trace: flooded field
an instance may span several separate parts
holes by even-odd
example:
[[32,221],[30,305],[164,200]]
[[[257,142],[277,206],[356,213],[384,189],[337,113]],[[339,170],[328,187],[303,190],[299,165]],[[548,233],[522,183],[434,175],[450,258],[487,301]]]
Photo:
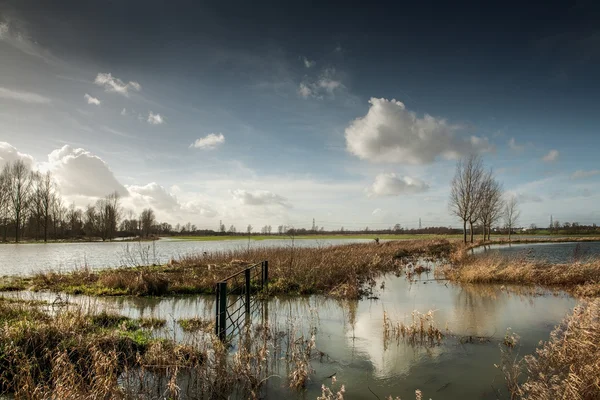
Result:
[[[317,296],[285,298],[273,298],[263,304],[253,317],[256,324],[267,322],[278,330],[310,338],[312,331],[316,340],[312,364],[314,371],[305,390],[296,394],[287,387],[285,366],[273,371],[264,394],[273,399],[294,397],[312,399],[320,395],[323,382],[330,386],[332,374],[346,389],[345,398],[375,398],[374,393],[382,399],[390,395],[413,399],[415,389],[421,389],[425,398],[450,399],[478,398],[493,399],[506,392],[502,374],[494,365],[500,362],[500,346],[508,327],[521,337],[519,355],[531,354],[540,340],[547,340],[550,332],[575,305],[575,300],[565,295],[542,292],[531,293],[492,285],[456,286],[446,282],[434,280],[432,274],[423,274],[412,281],[391,275],[375,282],[374,298],[357,301],[339,300]],[[183,343],[204,340],[204,335],[185,333],[176,320],[194,317],[215,319],[215,299],[211,296],[198,296],[167,298],[98,298],[62,295],[61,299],[95,310],[106,309],[131,317],[155,317],[167,320],[166,328],[155,331],[156,335],[172,338]],[[439,343],[417,344],[385,334],[384,317],[395,323],[412,324],[414,310],[425,315],[431,310],[435,326],[446,336]],[[57,296],[52,294],[20,292],[5,295],[54,301]]]
[[506,255],[517,256],[523,257],[531,260],[546,261],[557,263],[566,263],[574,261],[584,261],[592,257],[596,257],[600,256],[600,242],[566,242],[564,243],[535,243],[531,244],[527,243],[513,244],[496,244],[484,246],[474,249],[474,253],[495,252]]
[[193,241],[163,239],[153,242],[94,242],[72,243],[24,244],[0,244],[0,276],[7,275],[26,275],[40,271],[54,270],[67,271],[87,266],[93,269],[111,267],[168,263],[169,259],[205,252],[279,246],[300,247],[318,247],[343,244],[372,242],[372,239],[295,239],[294,241],[286,239],[278,239],[254,241],[242,240],[206,241]]

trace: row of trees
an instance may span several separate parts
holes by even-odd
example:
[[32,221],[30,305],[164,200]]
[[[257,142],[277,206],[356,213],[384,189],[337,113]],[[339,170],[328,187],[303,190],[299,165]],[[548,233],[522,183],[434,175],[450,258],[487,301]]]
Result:
[[489,239],[492,231],[492,226],[498,224],[503,218],[505,227],[508,231],[509,239],[520,217],[517,200],[515,196],[504,197],[502,185],[495,177],[492,170],[486,170],[481,158],[475,154],[457,162],[455,175],[451,183],[451,191],[449,205],[451,213],[460,218],[463,223],[463,241],[467,244],[467,225],[469,226],[470,242],[474,242],[474,227],[481,227],[484,240]]
[[[171,225],[157,223],[153,209],[147,208],[136,218],[132,211],[125,213],[120,204],[120,198],[117,192],[112,193],[83,209],[76,208],[75,204],[65,207],[54,178],[50,172],[42,173],[32,170],[21,159],[5,165],[0,173],[0,226],[4,242],[12,235],[17,243],[25,237],[38,240],[61,239],[94,239],[111,240],[119,236],[137,236],[148,237],[154,234],[171,233],[172,229]],[[122,218],[124,213],[128,218]]]

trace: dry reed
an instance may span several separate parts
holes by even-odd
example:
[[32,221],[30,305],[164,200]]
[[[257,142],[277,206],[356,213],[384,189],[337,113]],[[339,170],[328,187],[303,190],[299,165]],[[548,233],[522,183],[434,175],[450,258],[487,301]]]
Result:
[[539,285],[547,287],[564,289],[580,296],[594,297],[600,295],[600,258],[589,258],[584,261],[557,264],[543,261],[530,260],[521,255],[513,256],[505,256],[498,254],[490,254],[488,255],[479,255],[457,256],[462,259],[454,265],[448,265],[436,271],[438,276],[442,275],[451,280],[463,283],[493,283],[531,285]]
[[36,290],[51,290],[79,294],[102,295],[148,295],[214,293],[216,282],[240,270],[250,263],[269,260],[269,293],[274,294],[325,294],[346,298],[359,298],[370,292],[370,285],[374,284],[374,278],[383,273],[401,270],[402,260],[412,257],[439,257],[449,255],[456,245],[446,240],[413,240],[331,246],[316,248],[296,248],[292,246],[254,248],[222,251],[184,257],[163,266],[108,269],[99,271],[84,269],[68,273],[51,272],[38,274],[31,278],[16,278],[9,283],[14,286]]
[[[549,341],[541,343],[535,354],[526,356],[521,360],[513,360],[505,355],[511,351],[504,351],[502,369],[513,398],[548,400],[558,398],[579,400],[600,398],[600,298],[580,303],[573,311],[551,334]],[[508,335],[509,339],[507,344],[512,348],[515,344],[514,335]],[[519,374],[524,374],[526,378],[519,381]]]

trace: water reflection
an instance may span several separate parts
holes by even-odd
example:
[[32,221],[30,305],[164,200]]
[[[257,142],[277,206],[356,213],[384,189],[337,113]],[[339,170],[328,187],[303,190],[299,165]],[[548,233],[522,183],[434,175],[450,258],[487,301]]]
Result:
[[[372,391],[382,398],[391,395],[414,399],[414,389],[422,389],[425,398],[463,399],[468,398],[497,398],[496,389],[503,388],[503,378],[493,364],[499,361],[498,345],[508,327],[521,336],[522,354],[532,353],[539,340],[548,340],[550,330],[569,312],[576,302],[564,294],[539,293],[535,297],[499,286],[476,285],[458,286],[431,280],[425,275],[411,283],[404,277],[387,276],[377,282],[376,300],[349,301],[325,298],[320,296],[272,298],[265,306],[267,310],[257,317],[257,322],[268,320],[271,326],[283,331],[309,335],[312,328],[316,328],[316,347],[321,355],[313,360],[314,373],[302,398],[316,398],[320,393],[321,383],[330,383],[329,376],[335,373],[338,382],[345,384],[347,398],[373,398]],[[154,317],[166,319],[169,324],[157,335],[168,335],[180,341],[191,341],[194,337],[181,331],[175,321],[181,318],[214,318],[215,302],[213,297],[197,296],[170,298],[108,298],[94,299],[82,296],[70,296],[69,301],[89,307],[112,309],[131,317]],[[433,309],[437,326],[444,332],[447,326],[449,333],[439,346],[413,346],[403,340],[384,343],[383,319],[384,311],[394,321],[411,322],[413,309],[423,313]],[[290,393],[283,379],[272,379],[269,384],[268,393],[270,398],[290,398]],[[469,343],[462,340],[466,336],[485,336],[489,341]],[[54,295],[40,294],[26,294],[30,297],[54,299]],[[287,376],[286,371],[277,371],[278,376]]]

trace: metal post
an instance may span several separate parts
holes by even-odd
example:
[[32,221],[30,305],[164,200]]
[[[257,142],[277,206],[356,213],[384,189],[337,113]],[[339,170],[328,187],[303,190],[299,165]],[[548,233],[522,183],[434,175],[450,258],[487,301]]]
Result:
[[262,279],[263,289],[267,288],[268,284],[268,262],[266,259],[264,262],[263,260]]
[[217,335],[221,341],[225,341],[227,329],[226,325],[227,309],[227,282],[219,282],[217,285],[218,302],[217,307]]
[[246,315],[249,316],[250,314],[250,297],[251,281],[250,272],[251,272],[249,268],[248,267],[245,271],[245,307]]

